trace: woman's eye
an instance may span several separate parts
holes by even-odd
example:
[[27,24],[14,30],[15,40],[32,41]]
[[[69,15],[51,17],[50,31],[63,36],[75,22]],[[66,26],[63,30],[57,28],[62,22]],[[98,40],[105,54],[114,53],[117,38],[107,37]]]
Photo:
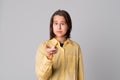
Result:
[[61,23],[61,25],[65,25],[65,23]]
[[56,25],[59,23],[54,23]]

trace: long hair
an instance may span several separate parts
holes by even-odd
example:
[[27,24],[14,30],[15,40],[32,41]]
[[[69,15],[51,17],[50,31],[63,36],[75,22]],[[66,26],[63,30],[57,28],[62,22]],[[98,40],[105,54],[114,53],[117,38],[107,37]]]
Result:
[[67,37],[65,38],[70,38],[70,34],[72,29],[72,21],[70,16],[68,12],[64,10],[62,10],[58,9],[60,10],[55,11],[51,17],[50,22],[50,39],[54,38],[55,36],[54,32],[53,31],[53,20],[55,15],[63,16],[65,18],[68,28],[68,29],[65,35]]

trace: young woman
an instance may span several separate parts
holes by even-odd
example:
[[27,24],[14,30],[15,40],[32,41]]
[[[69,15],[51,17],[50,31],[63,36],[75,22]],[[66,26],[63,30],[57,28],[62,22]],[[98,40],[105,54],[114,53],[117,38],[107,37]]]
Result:
[[71,18],[68,12],[64,10],[56,10],[58,11],[54,12],[51,18],[50,23],[50,39],[43,42],[42,42],[38,48],[36,56],[36,62],[35,66],[36,70],[36,74],[39,80],[84,80],[83,70],[82,55],[81,50],[79,44],[75,42],[70,39],[70,35],[72,27],[72,23]]

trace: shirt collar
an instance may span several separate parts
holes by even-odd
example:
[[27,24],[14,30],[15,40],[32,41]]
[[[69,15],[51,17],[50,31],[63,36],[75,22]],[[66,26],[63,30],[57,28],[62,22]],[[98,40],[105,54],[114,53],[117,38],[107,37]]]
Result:
[[[50,41],[53,45],[57,45],[60,44],[59,41],[58,41],[54,38],[53,37]],[[73,41],[68,38],[64,43],[64,45],[68,44],[72,44],[70,45],[74,44],[71,42]]]

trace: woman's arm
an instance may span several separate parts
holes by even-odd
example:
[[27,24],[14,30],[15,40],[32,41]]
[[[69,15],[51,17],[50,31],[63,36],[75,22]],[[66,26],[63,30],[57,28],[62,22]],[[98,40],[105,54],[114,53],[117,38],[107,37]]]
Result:
[[36,63],[35,68],[36,74],[39,80],[47,80],[50,76],[52,72],[52,60],[48,60],[48,59],[45,54],[46,54],[45,45],[47,44],[41,44],[37,51],[36,58]]
[[78,50],[79,56],[79,64],[78,62],[79,66],[78,64],[79,68],[78,66],[79,70],[79,74],[78,72],[79,76],[78,74],[79,78],[78,80],[84,80],[84,71],[83,66],[82,53],[80,48],[80,46]]

